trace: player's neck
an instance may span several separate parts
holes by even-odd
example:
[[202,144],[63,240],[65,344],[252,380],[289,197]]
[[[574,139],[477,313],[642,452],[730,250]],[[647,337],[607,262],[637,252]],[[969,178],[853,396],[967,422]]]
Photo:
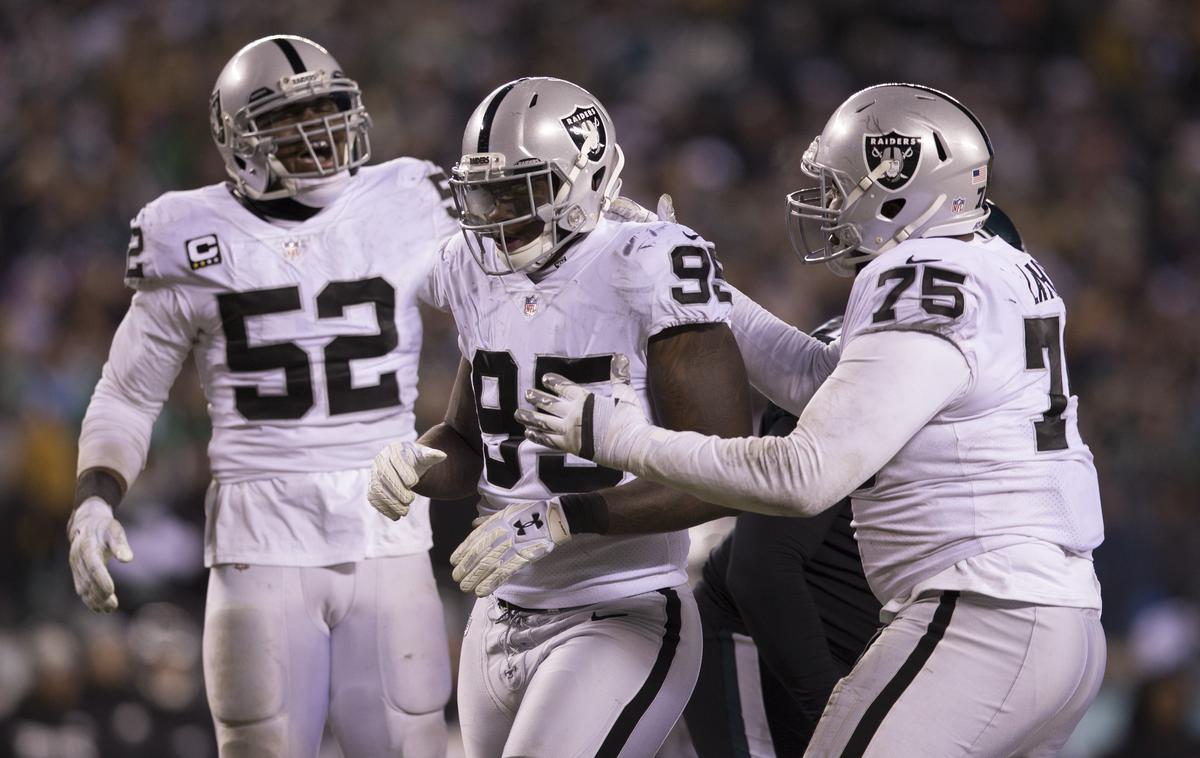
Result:
[[226,187],[234,198],[247,210],[259,218],[270,223],[294,224],[303,222],[320,212],[323,208],[307,205],[289,197],[280,198],[269,200],[257,200],[249,197],[240,191],[231,183],[227,182]]

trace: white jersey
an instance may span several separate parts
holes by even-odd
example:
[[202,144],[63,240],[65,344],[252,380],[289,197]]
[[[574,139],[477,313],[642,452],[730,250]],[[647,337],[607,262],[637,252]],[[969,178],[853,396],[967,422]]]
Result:
[[[166,194],[144,208],[133,223],[126,282],[137,291],[119,332],[92,405],[115,393],[128,407],[157,410],[188,351],[194,355],[214,428],[209,450],[215,484],[208,506],[206,561],[299,565],[317,565],[425,550],[431,543],[426,513],[393,526],[365,505],[365,489],[372,457],[391,440],[415,438],[413,410],[421,336],[417,296],[442,242],[458,227],[443,204],[447,195],[442,171],[428,162],[404,158],[360,169],[333,203],[306,220],[283,227],[259,217],[239,203],[224,184]],[[80,443],[99,431],[102,410],[90,411]]]
[[1097,477],[1090,452],[1077,431],[1077,399],[1070,394],[1063,349],[1066,308],[1045,271],[1032,257],[997,239],[968,242],[945,238],[910,240],[875,258],[857,275],[846,312],[842,341],[846,349],[861,335],[890,331],[920,331],[947,340],[964,355],[970,372],[969,387],[931,419],[866,485],[852,493],[856,532],[867,576],[877,596],[895,607],[924,587],[971,590],[994,596],[1037,602],[1099,607],[1099,591],[1089,557],[1103,537]]
[[[607,395],[611,361],[618,352],[629,356],[632,384],[647,411],[647,347],[649,339],[666,328],[693,323],[728,323],[732,299],[710,245],[686,227],[664,223],[627,223],[605,220],[572,248],[538,284],[525,275],[489,276],[481,270],[462,238],[452,239],[443,251],[430,283],[435,305],[449,309],[457,324],[461,354],[472,367],[472,379],[486,463],[479,484],[482,511],[489,514],[512,503],[545,500],[561,494],[591,491],[628,482],[634,477],[528,442],[513,415],[519,407],[529,407],[523,396],[527,388],[542,388],[541,375],[552,371]],[[516,573],[496,594],[522,607],[559,608],[599,602],[681,584],[686,581],[687,532],[678,532],[622,538],[580,534],[545,558]]]

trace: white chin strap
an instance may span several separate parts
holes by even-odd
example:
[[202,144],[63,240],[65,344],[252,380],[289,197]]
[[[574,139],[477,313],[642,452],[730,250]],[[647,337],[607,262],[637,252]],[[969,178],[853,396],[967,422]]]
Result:
[[285,185],[294,191],[293,196],[297,201],[309,206],[322,208],[331,204],[339,198],[354,178],[348,171],[343,171],[329,177],[285,180]]
[[538,259],[547,256],[552,250],[553,244],[551,240],[552,235],[544,232],[532,241],[511,252],[505,253],[509,265],[513,271],[534,270],[534,264],[538,262]]

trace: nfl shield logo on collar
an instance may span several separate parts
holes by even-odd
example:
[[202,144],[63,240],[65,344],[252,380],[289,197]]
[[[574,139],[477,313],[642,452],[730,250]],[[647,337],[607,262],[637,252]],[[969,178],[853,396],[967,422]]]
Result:
[[525,297],[523,311],[525,317],[530,318],[534,316],[538,311],[538,299],[537,295],[530,295]]

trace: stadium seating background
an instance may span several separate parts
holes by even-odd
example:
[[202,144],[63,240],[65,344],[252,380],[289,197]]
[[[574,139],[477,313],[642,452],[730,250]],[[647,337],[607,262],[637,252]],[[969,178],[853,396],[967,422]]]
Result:
[[[1159,0],[1025,0],[808,3],[690,0],[553,3],[516,0],[416,2],[170,0],[7,0],[0,8],[0,635],[0,756],[213,756],[199,668],[199,634],[205,584],[199,547],[209,422],[193,368],[186,366],[157,427],[149,467],[122,508],[138,560],[117,572],[121,611],[105,618],[87,613],[72,592],[63,528],[71,504],[77,428],[128,296],[121,282],[129,219],[157,194],[222,181],[223,169],[208,134],[207,94],[226,59],[254,37],[281,32],[304,34],[327,46],[362,87],[374,122],[374,160],[409,154],[452,165],[465,118],[491,88],[523,74],[555,75],[581,83],[608,105],[627,156],[625,192],[649,205],[660,190],[673,193],[681,218],[716,241],[730,280],[792,323],[808,327],[841,310],[849,284],[822,269],[799,266],[785,239],[782,197],[802,184],[798,158],[834,107],[862,85],[911,80],[949,91],[975,111],[989,129],[997,154],[990,196],[1009,212],[1069,303],[1068,358],[1072,390],[1081,397],[1081,427],[1100,469],[1108,536],[1095,561],[1104,587],[1110,654],[1106,688],[1068,750],[1068,755],[1198,755],[1198,685],[1200,421],[1200,4]],[[431,316],[419,409],[422,429],[439,419],[457,360],[450,324]],[[467,520],[463,507],[441,509],[436,559],[439,570]],[[443,574],[454,640],[467,603]]]

